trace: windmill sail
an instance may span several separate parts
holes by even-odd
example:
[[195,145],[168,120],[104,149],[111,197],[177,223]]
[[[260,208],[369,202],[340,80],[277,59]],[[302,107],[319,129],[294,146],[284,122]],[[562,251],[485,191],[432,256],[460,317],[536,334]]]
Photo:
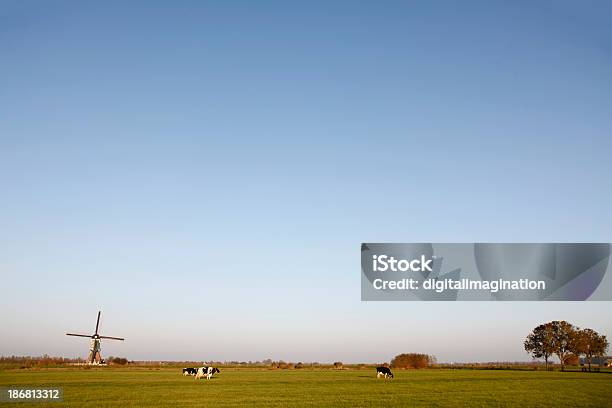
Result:
[[101,339],[105,339],[116,340],[124,341],[124,338],[108,336],[102,336],[98,334],[100,320],[101,310],[98,313],[96,324],[95,333],[91,335],[80,334],[74,333],[65,333],[69,336],[84,337],[91,338],[90,348],[87,360],[88,364],[104,364],[104,361],[101,356]]

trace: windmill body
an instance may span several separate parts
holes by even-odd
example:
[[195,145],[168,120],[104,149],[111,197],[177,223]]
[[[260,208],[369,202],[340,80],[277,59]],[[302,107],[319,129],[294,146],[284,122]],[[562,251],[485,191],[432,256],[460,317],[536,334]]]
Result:
[[98,339],[93,339],[91,340],[90,351],[87,360],[89,364],[103,364],[103,361],[101,355],[101,341]]
[[95,333],[91,335],[71,333],[67,333],[68,336],[84,337],[91,338],[90,349],[89,354],[87,360],[87,364],[97,365],[104,364],[101,354],[101,339],[105,339],[116,340],[124,341],[124,338],[105,336],[99,335],[98,332],[100,320],[101,311],[98,312],[96,327]]

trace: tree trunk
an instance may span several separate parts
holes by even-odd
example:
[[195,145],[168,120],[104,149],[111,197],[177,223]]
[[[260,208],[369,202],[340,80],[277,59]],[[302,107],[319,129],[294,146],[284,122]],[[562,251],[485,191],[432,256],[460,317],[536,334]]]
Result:
[[591,372],[591,357],[589,356],[587,356],[588,366],[588,371]]

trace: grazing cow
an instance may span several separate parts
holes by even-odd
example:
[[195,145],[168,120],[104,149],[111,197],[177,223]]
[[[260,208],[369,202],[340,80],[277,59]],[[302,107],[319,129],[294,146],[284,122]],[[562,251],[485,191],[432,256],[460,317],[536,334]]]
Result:
[[377,378],[379,378],[382,376],[384,376],[385,380],[387,378],[393,378],[393,374],[392,373],[388,367],[380,366],[382,367],[377,367]]
[[192,375],[196,375],[197,373],[197,368],[189,367],[187,368],[183,368],[182,372],[184,376]]
[[209,380],[213,375],[214,373],[218,373],[221,371],[217,368],[213,368],[215,367],[207,366],[209,367],[202,367],[198,368],[197,373],[195,377],[195,379],[199,379],[205,377]]

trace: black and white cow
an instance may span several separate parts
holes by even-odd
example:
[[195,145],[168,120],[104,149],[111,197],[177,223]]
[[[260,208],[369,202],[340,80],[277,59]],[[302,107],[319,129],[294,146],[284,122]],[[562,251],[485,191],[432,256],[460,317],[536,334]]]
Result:
[[379,378],[382,376],[384,376],[384,378],[393,378],[393,374],[392,373],[388,367],[380,366],[381,367],[377,367],[377,378]]
[[213,375],[214,373],[218,373],[221,371],[217,368],[210,366],[206,367],[199,367],[195,376],[195,379],[199,379],[205,377],[209,380]]
[[182,372],[183,374],[183,376],[194,375],[198,374],[197,373],[197,368],[191,367],[187,367],[189,368],[183,368]]

